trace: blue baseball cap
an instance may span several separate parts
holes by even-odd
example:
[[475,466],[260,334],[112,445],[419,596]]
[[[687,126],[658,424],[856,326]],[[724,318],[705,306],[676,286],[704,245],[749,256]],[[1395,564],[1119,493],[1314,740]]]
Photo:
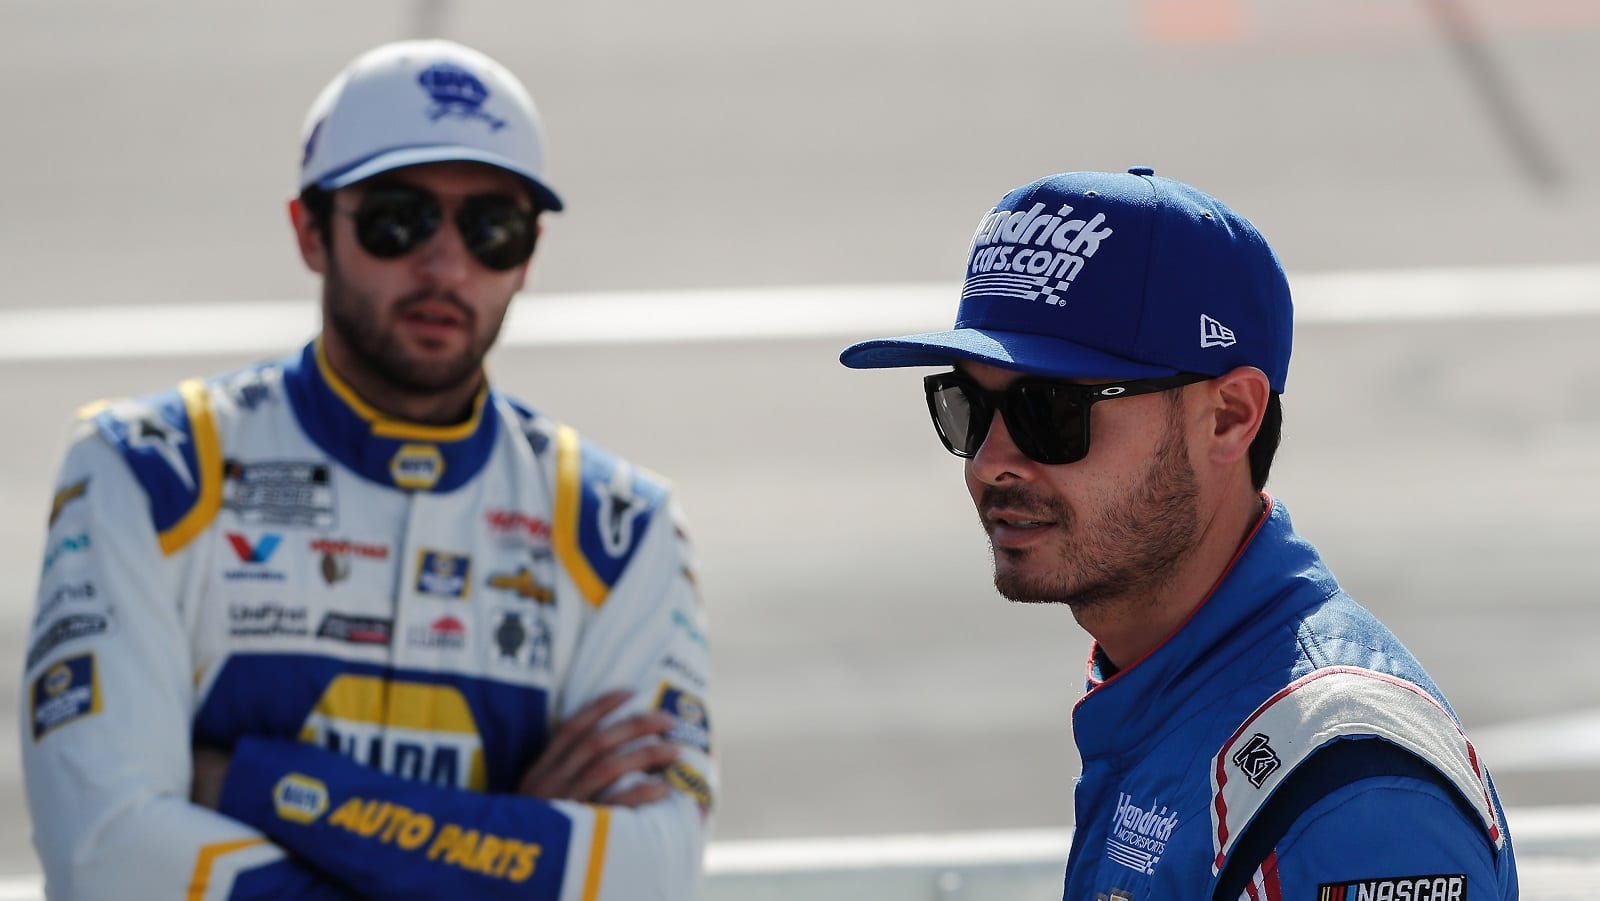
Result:
[[1053,175],[1012,190],[980,221],[973,240],[953,330],[863,341],[843,350],[841,363],[856,369],[946,365],[967,359],[1046,377],[1129,379],[1166,376],[1186,372],[1220,375],[1243,365],[1263,370],[1275,392],[1284,390],[1292,342],[1292,300],[1282,265],[1264,238],[1248,220],[1205,192],[1137,166],[1126,173],[1076,172]]

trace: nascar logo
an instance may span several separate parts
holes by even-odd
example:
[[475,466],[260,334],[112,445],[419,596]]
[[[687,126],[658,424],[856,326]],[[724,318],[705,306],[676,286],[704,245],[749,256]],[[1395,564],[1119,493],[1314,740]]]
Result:
[[1466,878],[1463,874],[1454,874],[1361,880],[1356,882],[1320,885],[1316,901],[1467,901]]

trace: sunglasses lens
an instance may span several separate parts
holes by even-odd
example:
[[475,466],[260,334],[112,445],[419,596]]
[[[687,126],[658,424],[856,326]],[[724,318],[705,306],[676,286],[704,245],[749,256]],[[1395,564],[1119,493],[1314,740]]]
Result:
[[1009,395],[1006,422],[1020,451],[1036,461],[1051,465],[1074,462],[1086,456],[1088,434],[1087,423],[1088,405],[1082,402],[1081,390],[1074,387],[1039,383],[1016,385]]
[[928,402],[937,431],[951,452],[964,457],[974,456],[982,444],[993,414],[983,397],[961,381],[949,378],[934,377],[927,381]]
[[495,195],[471,198],[463,203],[457,215],[457,224],[466,246],[476,259],[488,268],[504,271],[523,264],[531,256],[535,241],[535,216],[521,207],[511,197]]
[[375,187],[364,194],[355,216],[355,227],[358,240],[365,251],[375,257],[389,259],[403,256],[430,237],[438,229],[440,214],[437,202],[428,194],[403,187]]

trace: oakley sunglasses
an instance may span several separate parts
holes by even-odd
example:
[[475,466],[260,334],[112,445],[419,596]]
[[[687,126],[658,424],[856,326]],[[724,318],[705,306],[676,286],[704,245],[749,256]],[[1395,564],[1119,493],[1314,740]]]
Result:
[[1183,373],[1168,377],[1122,381],[1108,384],[1085,385],[1044,378],[1020,378],[1001,390],[988,390],[960,371],[927,376],[924,383],[928,406],[938,435],[951,453],[967,459],[976,455],[984,442],[997,409],[1001,413],[1013,442],[1024,455],[1039,463],[1053,465],[1077,462],[1088,454],[1090,443],[1090,407],[1105,400],[1160,392],[1214,378],[1205,374]]

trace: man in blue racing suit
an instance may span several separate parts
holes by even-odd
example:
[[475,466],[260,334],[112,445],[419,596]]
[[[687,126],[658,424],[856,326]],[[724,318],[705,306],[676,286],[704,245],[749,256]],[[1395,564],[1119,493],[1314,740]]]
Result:
[[966,459],[966,481],[993,549],[996,588],[1014,601],[1065,603],[1092,637],[1087,693],[1076,705],[1073,729],[1083,762],[1063,898],[1077,901],[1184,899],[1457,901],[1517,896],[1514,857],[1493,782],[1438,688],[1393,634],[1341,590],[1313,547],[1295,533],[1284,504],[1262,492],[1279,437],[1292,331],[1291,295],[1279,260],[1251,223],[1204,192],[1139,167],[1126,173],[1066,172],[1018,187],[982,218],[973,240],[955,329],[855,343],[840,358],[850,367],[947,366],[924,380],[929,410],[946,449]]
[[500,64],[456,43],[425,41],[386,45],[357,58],[318,98],[307,117],[300,197],[290,205],[300,253],[322,282],[322,334],[292,356],[146,398],[87,407],[60,474],[22,688],[23,761],[35,839],[51,898],[383,898],[690,899],[695,893],[717,779],[707,710],[708,650],[684,531],[668,485],[488,386],[482,365],[514,293],[523,286],[543,212],[562,209],[544,178],[541,126],[525,89]]

